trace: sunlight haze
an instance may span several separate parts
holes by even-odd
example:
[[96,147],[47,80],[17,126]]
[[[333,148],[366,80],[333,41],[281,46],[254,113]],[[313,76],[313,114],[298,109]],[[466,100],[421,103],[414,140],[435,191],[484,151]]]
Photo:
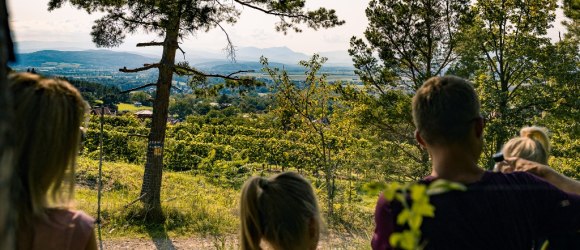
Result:
[[[307,1],[307,8],[312,9],[322,6],[335,9],[339,17],[347,22],[340,27],[315,31],[311,29],[304,28],[302,33],[289,32],[286,36],[273,30],[277,18],[249,9],[244,9],[237,24],[233,26],[224,25],[236,47],[256,47],[260,48],[275,47],[287,47],[295,51],[309,54],[317,52],[334,51],[344,51],[348,49],[350,36],[361,36],[368,22],[364,13],[368,0],[355,1],[347,0],[337,0],[331,1],[318,0],[314,1]],[[11,24],[14,31],[14,37],[17,42],[33,41],[38,42],[57,42],[62,47],[74,49],[87,49],[96,48],[91,40],[90,33],[93,21],[101,16],[98,12],[90,15],[67,4],[51,13],[47,9],[48,0],[8,0]],[[226,45],[226,37],[220,29],[214,29],[207,33],[199,33],[192,37],[187,37],[182,46],[187,50],[209,50],[220,52]],[[146,53],[156,53],[154,49],[143,50],[142,48],[135,48],[135,43],[156,40],[161,40],[154,34],[139,34],[127,35],[125,43],[114,50],[133,51],[140,51]]]

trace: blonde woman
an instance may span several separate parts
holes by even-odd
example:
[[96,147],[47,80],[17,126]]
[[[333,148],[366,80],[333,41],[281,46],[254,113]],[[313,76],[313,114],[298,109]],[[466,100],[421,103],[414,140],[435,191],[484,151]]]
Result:
[[[560,189],[567,192],[580,194],[580,182],[571,179],[558,173],[547,165],[551,147],[548,136],[547,129],[542,127],[525,127],[520,130],[520,136],[509,140],[503,147],[502,152],[506,158],[505,162],[500,162],[497,166],[498,169],[505,173],[516,171],[523,171],[531,173],[544,179]],[[560,233],[549,235],[545,242],[544,239],[536,240],[536,248],[541,249],[579,249],[580,245],[580,232],[574,233]]]
[[17,242],[18,249],[97,249],[92,218],[81,211],[76,211],[69,208],[74,190],[74,167],[81,137],[80,127],[87,109],[87,105],[76,88],[64,80],[47,78],[37,75],[25,73],[9,75],[9,90],[14,101],[14,125],[16,146],[15,151],[15,169],[17,176],[13,189],[15,193],[18,211]]
[[520,136],[509,140],[503,147],[502,152],[506,160],[496,165],[496,170],[506,173],[517,171],[523,171],[531,173],[546,180],[553,185],[564,191],[571,193],[580,194],[580,182],[564,176],[548,166],[548,162],[551,148],[546,128],[540,127],[526,127],[521,129]]
[[269,178],[253,177],[246,181],[242,189],[240,207],[241,205],[241,250],[254,250],[261,249],[264,245],[271,249],[316,249],[319,240],[320,218],[316,198],[310,183],[297,173],[287,172]]

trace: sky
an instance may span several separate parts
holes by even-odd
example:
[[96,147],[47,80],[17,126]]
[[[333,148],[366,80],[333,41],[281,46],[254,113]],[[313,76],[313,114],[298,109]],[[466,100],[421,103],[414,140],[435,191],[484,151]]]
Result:
[[[268,16],[257,11],[248,8],[244,10],[238,22],[233,26],[227,25],[223,26],[229,34],[235,46],[240,47],[253,47],[264,48],[285,46],[295,51],[310,54],[317,52],[336,51],[346,51],[349,46],[349,40],[353,35],[361,36],[368,23],[364,11],[370,0],[308,0],[306,8],[313,9],[323,6],[323,7],[335,9],[339,17],[347,22],[343,25],[332,29],[314,31],[305,27],[302,33],[296,33],[291,31],[286,35],[275,31],[276,18]],[[27,41],[60,42],[56,44],[68,45],[72,47],[95,48],[91,41],[90,32],[93,21],[101,15],[99,13],[90,15],[67,4],[61,8],[50,12],[47,9],[48,0],[7,0],[14,39],[18,42]],[[187,49],[220,51],[226,46],[227,40],[222,31],[217,28],[207,33],[202,32],[187,38],[181,46]],[[162,39],[153,34],[141,34],[128,35],[124,43],[117,50],[132,51],[142,50],[135,48],[135,43]]]
[[[361,37],[368,23],[364,12],[370,0],[307,0],[307,8],[314,9],[321,6],[334,9],[339,17],[347,22],[343,26],[315,31],[304,27],[302,34],[290,31],[287,35],[274,31],[274,25],[277,19],[248,8],[243,10],[239,21],[234,26],[224,25],[236,47],[253,47],[264,48],[286,46],[294,51],[309,54],[318,52],[339,51],[346,51],[349,46],[349,40],[353,35]],[[90,15],[67,4],[61,8],[50,12],[47,9],[48,0],[7,0],[10,13],[10,20],[16,42],[31,41],[51,42],[62,47],[71,47],[83,49],[92,49],[96,48],[91,41],[90,32],[94,20],[100,17],[99,13]],[[207,33],[202,32],[187,38],[183,41],[182,47],[186,50],[222,51],[228,41],[222,31],[216,28]],[[146,53],[159,54],[161,48],[136,48],[135,43],[157,40],[163,40],[154,34],[140,34],[127,35],[125,43],[114,50],[129,51],[140,51]],[[553,39],[557,39],[559,31],[564,31],[563,27],[559,24],[563,14],[559,10],[555,27],[549,31],[549,36]]]

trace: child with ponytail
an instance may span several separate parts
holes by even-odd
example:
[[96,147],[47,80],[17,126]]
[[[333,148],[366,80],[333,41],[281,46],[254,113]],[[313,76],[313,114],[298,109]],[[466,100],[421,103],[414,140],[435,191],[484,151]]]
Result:
[[320,222],[320,217],[316,198],[310,183],[297,173],[287,172],[269,178],[253,177],[246,181],[242,189],[240,206],[241,232],[240,244],[242,250],[255,250],[262,249],[261,244],[266,244],[272,249],[316,249],[319,240]]
[[515,171],[523,171],[531,173],[546,180],[548,182],[562,190],[571,193],[580,194],[580,182],[564,176],[548,166],[548,161],[550,154],[550,144],[546,128],[540,127],[523,127],[520,132],[520,136],[509,140],[503,147],[502,152],[506,160],[497,164],[495,170],[507,173]]

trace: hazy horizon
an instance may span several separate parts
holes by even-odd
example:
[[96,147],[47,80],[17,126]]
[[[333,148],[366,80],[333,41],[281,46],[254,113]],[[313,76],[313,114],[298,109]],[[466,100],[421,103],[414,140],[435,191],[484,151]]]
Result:
[[[361,36],[368,23],[364,12],[369,0],[357,1],[361,4],[352,4],[353,1],[345,0],[326,1],[322,0],[308,0],[306,8],[313,9],[322,6],[335,9],[339,17],[347,22],[339,27],[315,31],[311,29],[304,28],[302,33],[288,32],[287,36],[274,30],[275,18],[251,9],[244,9],[237,25],[223,25],[236,47],[255,47],[259,48],[282,47],[287,47],[294,51],[307,54],[331,51],[344,51],[348,49],[350,37],[354,35]],[[64,43],[83,45],[80,49],[97,49],[91,40],[90,33],[94,20],[103,15],[96,13],[90,15],[67,4],[61,8],[50,12],[47,9],[48,0],[7,0],[14,39],[18,42],[35,41]],[[182,46],[186,50],[203,50],[220,51],[226,46],[227,40],[222,31],[218,29],[214,29],[206,33],[201,32],[184,40]],[[132,35],[128,34],[123,44],[117,48],[110,48],[118,51],[130,51],[154,54],[161,52],[160,48],[136,48],[135,44],[139,42],[146,42],[154,40],[160,40],[156,34],[145,34],[141,32]]]
[[[244,47],[269,48],[276,47],[286,47],[296,52],[310,55],[314,53],[342,51],[346,52],[349,47],[349,41],[352,36],[362,37],[368,23],[364,12],[370,0],[355,1],[349,0],[335,0],[331,1],[317,0],[308,0],[306,8],[313,9],[322,6],[336,10],[338,17],[347,21],[344,25],[334,28],[315,31],[311,29],[304,28],[302,33],[289,32],[286,36],[274,30],[275,17],[268,16],[251,9],[244,9],[237,24],[224,26],[235,46],[239,48]],[[49,12],[47,8],[48,0],[8,0],[9,16],[14,39],[17,43],[30,42],[51,43],[56,45],[53,49],[69,48],[82,50],[91,49],[109,49],[117,51],[125,51],[143,54],[159,55],[162,49],[158,47],[135,48],[135,43],[160,40],[156,34],[145,34],[141,32],[134,34],[129,34],[121,46],[114,48],[97,48],[91,41],[90,33],[94,20],[103,15],[99,13],[88,14],[71,6],[67,3],[62,8]],[[214,29],[206,33],[202,32],[184,39],[182,46],[188,56],[194,56],[196,51],[204,51],[221,54],[225,57],[223,50],[227,42],[226,37],[220,29]],[[554,40],[558,38],[558,33],[566,30],[560,23],[563,18],[562,12],[559,8],[554,26],[549,32],[548,36]]]

